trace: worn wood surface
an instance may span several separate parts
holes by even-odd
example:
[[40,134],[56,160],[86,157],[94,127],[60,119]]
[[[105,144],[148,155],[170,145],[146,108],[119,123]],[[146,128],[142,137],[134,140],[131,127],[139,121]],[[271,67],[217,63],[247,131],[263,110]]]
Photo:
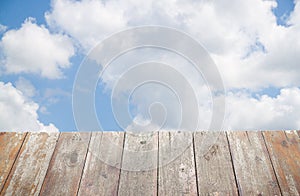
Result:
[[300,142],[299,131],[267,131],[265,132],[228,132],[224,133],[208,132],[197,132],[193,133],[181,132],[165,132],[146,134],[137,134],[120,132],[66,133],[0,133],[0,169],[2,189],[0,195],[153,195],[299,195],[300,189]]
[[281,189],[282,195],[299,195],[300,191],[300,139],[296,131],[289,131],[283,132],[265,132],[263,133],[269,152]]
[[228,135],[232,157],[237,180],[237,183],[239,191],[242,195],[280,195],[280,191],[274,171],[270,160],[267,151],[261,132],[249,131],[251,132],[229,132]]
[[[195,166],[193,146],[193,132],[160,132],[159,135],[159,158],[158,185],[159,183],[158,191],[159,195],[181,196],[182,195],[197,195],[197,188]],[[173,153],[180,152],[179,157],[175,159],[171,157],[178,157]],[[181,138],[181,140],[176,140],[177,138]],[[186,149],[181,149],[183,147]]]
[[18,157],[15,163],[7,181],[4,186],[2,194],[9,195],[38,195],[40,191],[52,154],[56,144],[59,133],[29,133],[26,137],[23,145],[21,149]]
[[139,135],[127,133],[125,135],[125,142],[124,146],[122,164],[122,168],[120,178],[118,194],[121,195],[157,195],[157,169],[158,133],[154,132],[149,134],[143,135]]
[[[196,157],[197,169],[198,183],[200,195],[237,195],[237,188],[233,170],[232,162],[229,150],[227,138],[225,133],[211,132],[196,132],[194,136],[195,149]],[[213,146],[207,148],[205,144],[208,141],[213,141]]]
[[90,138],[90,133],[61,133],[50,163],[47,174],[45,178],[41,193],[40,195],[51,195],[55,196],[60,195],[76,195],[78,190],[82,172],[85,161],[86,156],[89,142]]
[[101,192],[101,195],[117,195],[122,155],[124,133],[120,132],[114,133],[115,132],[107,133],[97,133],[93,132],[92,135],[88,153],[81,182],[79,191],[79,195],[97,195]]
[[26,135],[26,133],[16,133],[13,132],[9,133],[0,133],[0,191],[1,191],[12,167],[18,154],[22,144]]

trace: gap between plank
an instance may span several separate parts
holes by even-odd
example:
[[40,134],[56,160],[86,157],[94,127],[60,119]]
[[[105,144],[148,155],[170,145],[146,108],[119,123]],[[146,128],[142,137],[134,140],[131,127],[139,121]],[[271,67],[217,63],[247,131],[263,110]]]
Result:
[[229,143],[228,133],[224,131],[224,132],[226,136],[227,141],[230,155],[231,161],[232,166],[235,180],[237,190],[238,194],[238,195],[242,195],[241,187],[240,187],[237,177],[234,164],[233,158],[231,150],[230,141]]
[[13,162],[13,163],[5,180],[3,184],[3,186],[0,192],[0,195],[2,195],[2,192],[4,188],[6,183],[7,183],[8,178],[9,178],[13,168],[15,164],[17,159],[19,158],[20,154],[20,152],[23,146],[25,141],[28,136],[28,131],[27,133],[26,131],[25,136],[22,141],[21,145],[17,153],[17,155]]
[[196,185],[197,195],[199,196],[200,194],[199,189],[198,185],[199,187],[198,178],[197,170],[196,157],[196,153],[195,146],[194,135],[197,133],[195,132],[193,133],[192,134],[192,144],[194,156],[193,158],[194,158],[195,175],[196,179]]
[[[84,162],[80,178],[78,187],[77,191],[76,196],[78,196],[79,191],[81,184],[82,179],[84,171],[86,165],[86,161],[89,150],[91,138],[93,134],[93,132],[90,132],[90,135],[87,147],[86,154],[84,160]],[[103,132],[101,135],[101,139],[103,135],[102,136]]]
[[271,158],[267,143],[264,136],[263,131],[261,131],[261,134],[266,148],[268,155],[268,157],[271,163],[272,169],[274,173],[276,180],[277,183],[279,188],[280,194],[283,195],[282,192],[279,182],[276,171],[275,170],[272,159]]
[[119,195],[120,181],[122,169],[123,159],[124,149],[125,145],[126,131],[124,131],[123,145],[121,157],[120,167],[119,170],[120,170],[119,175],[118,182],[117,195]]
[[158,148],[157,152],[158,150],[157,155],[157,194],[156,195],[158,196],[159,194],[159,150],[160,152],[159,145],[159,138],[160,134],[158,133],[160,133],[158,130],[157,137],[158,142],[158,146],[157,150]]
[[52,159],[55,151],[57,147],[57,144],[61,135],[61,132],[59,132],[58,137],[57,137],[55,146],[49,162],[49,164],[47,168],[45,176],[43,180],[42,187],[41,185],[40,191],[38,195],[40,196],[42,190],[45,182],[45,180],[47,176],[49,170],[49,166]]

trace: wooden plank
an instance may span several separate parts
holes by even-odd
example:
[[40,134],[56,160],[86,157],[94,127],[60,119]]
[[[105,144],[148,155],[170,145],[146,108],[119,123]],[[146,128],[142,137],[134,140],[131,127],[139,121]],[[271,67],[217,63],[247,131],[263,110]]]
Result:
[[157,195],[157,167],[158,145],[158,133],[153,133],[145,135],[131,134],[127,132],[125,135],[125,141],[123,155],[122,164],[122,168],[120,178],[118,194],[123,196],[124,195]]
[[83,133],[74,132],[74,133],[68,132],[70,133],[62,133],[59,139],[52,158],[49,166],[48,170],[40,195],[76,195],[78,190],[80,180],[87,152],[90,137],[90,133],[87,132]]
[[82,178],[79,191],[79,195],[99,195],[101,192],[101,195],[117,195],[118,186],[123,147],[124,133],[122,132],[102,132],[97,133],[93,132],[92,135],[91,140]]
[[18,154],[22,144],[26,135],[26,133],[5,132],[1,132],[3,133],[0,133],[0,191],[1,191],[12,167],[15,160]]
[[24,143],[21,149],[18,157],[15,163],[7,181],[4,186],[4,188],[2,193],[6,195],[38,195],[40,191],[48,166],[56,144],[59,133],[29,133],[25,139]]
[[300,139],[298,136],[296,131],[289,131],[285,132],[281,131],[269,131],[263,133],[269,152],[277,177],[281,189],[282,195],[299,195],[300,191]]
[[300,130],[297,131],[297,132],[300,139]]
[[280,191],[278,183],[275,175],[273,169],[261,132],[249,131],[251,132],[229,132],[228,135],[233,162],[240,194],[245,195],[280,195]]
[[[159,135],[159,178],[158,176],[159,182],[158,195],[168,195],[172,196],[191,195],[197,195],[197,188],[195,166],[194,156],[193,141],[193,137],[192,132],[160,132]],[[177,158],[174,160],[172,159]],[[179,140],[176,139],[179,138]]]
[[[196,132],[194,136],[195,149],[197,169],[198,184],[200,195],[238,195],[237,190],[233,167],[227,140],[226,133],[222,132]],[[212,145],[211,147],[211,143],[205,143],[208,141],[213,141]]]

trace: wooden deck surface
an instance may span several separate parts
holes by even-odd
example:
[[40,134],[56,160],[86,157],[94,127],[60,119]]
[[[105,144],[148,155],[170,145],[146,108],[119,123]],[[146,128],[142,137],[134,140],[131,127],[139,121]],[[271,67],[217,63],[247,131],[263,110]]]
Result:
[[[190,132],[184,133],[190,144],[178,157],[164,165],[164,158],[180,147],[180,142],[175,142],[171,139],[175,132],[164,132],[154,133],[149,136],[136,137],[127,133],[120,132],[62,133],[0,133],[0,195],[119,195],[176,195],[296,195],[300,195],[300,131],[276,131],[250,132],[223,132],[219,134],[212,132]],[[207,136],[216,137],[214,144],[204,154],[201,146]],[[152,169],[138,171],[134,168],[142,168],[146,164]],[[142,150],[147,152],[137,158],[134,153]],[[107,145],[108,140],[113,139],[116,146]],[[108,159],[111,164],[106,164]]]

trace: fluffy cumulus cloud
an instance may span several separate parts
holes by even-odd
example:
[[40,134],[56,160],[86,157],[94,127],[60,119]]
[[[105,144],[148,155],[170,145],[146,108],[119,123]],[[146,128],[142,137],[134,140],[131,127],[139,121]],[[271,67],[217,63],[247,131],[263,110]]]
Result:
[[283,88],[280,92],[276,97],[271,97],[267,95],[258,96],[257,98],[253,98],[250,94],[244,93],[229,93],[226,99],[228,103],[227,108],[227,112],[224,129],[229,130],[274,130],[295,129],[299,129],[300,125],[300,88]]
[[45,125],[38,120],[38,116],[37,111],[39,109],[39,105],[31,100],[27,97],[19,90],[14,87],[11,83],[6,83],[0,82],[0,109],[1,113],[0,120],[0,130],[5,131],[59,131],[53,124]]
[[124,11],[118,1],[107,1],[105,2],[96,0],[80,1],[71,1],[67,0],[59,1],[54,0],[52,3],[52,11],[45,14],[45,17],[49,25],[53,28],[59,31],[63,31],[67,33],[77,40],[85,49],[89,50],[89,48],[93,46],[101,40],[106,36],[116,31],[125,27],[127,20],[123,16]]
[[[223,76],[225,84],[228,88],[249,88],[256,89],[271,86],[284,87],[292,84],[299,85],[300,81],[295,71],[300,71],[298,66],[300,49],[299,36],[299,1],[296,1],[295,10],[287,20],[290,26],[281,26],[276,24],[276,17],[272,11],[277,5],[276,1],[249,0],[243,1],[236,0],[228,2],[223,0],[207,1],[171,1],[167,0],[142,2],[133,0],[121,1],[114,0],[106,1],[88,0],[78,1],[64,0],[60,1],[52,0],[52,11],[47,12],[46,18],[50,27],[61,30],[73,37],[85,48],[89,49],[104,38],[127,27],[142,25],[163,25],[180,29],[189,33],[205,46],[216,61]],[[275,79],[280,76],[281,80]]]
[[4,60],[2,62],[2,67],[5,73],[12,73],[16,74],[21,73],[32,73],[41,75],[43,77],[54,79],[62,77],[62,69],[68,68],[70,65],[69,58],[74,55],[74,48],[70,38],[62,34],[53,34],[43,25],[40,26],[35,23],[34,19],[28,18],[19,29],[6,31],[0,42],[1,46],[1,49]]
[[[290,103],[288,99],[293,99],[298,96],[299,90],[290,86],[300,87],[299,71],[300,53],[300,41],[299,37],[300,31],[300,2],[295,0],[295,8],[286,20],[287,26],[278,25],[273,10],[277,5],[276,1],[252,0],[241,1],[237,0],[230,1],[219,0],[209,1],[205,0],[197,1],[166,0],[145,2],[133,0],[122,1],[112,0],[107,1],[87,0],[80,1],[64,0],[53,0],[51,9],[45,15],[48,24],[52,30],[66,33],[75,40],[86,52],[107,36],[130,27],[142,25],[162,25],[179,29],[188,33],[200,42],[210,53],[216,63],[223,78],[224,84],[229,93],[226,97],[228,103],[226,121],[226,127],[234,129],[245,128],[295,128],[300,126],[298,118],[286,118],[296,112],[300,104],[296,101]],[[242,89],[247,89],[251,92],[261,91],[267,87],[273,87],[282,89],[279,95],[275,98],[264,96],[254,98],[249,94],[231,92],[238,92]],[[136,118],[136,122],[150,122],[143,114],[148,114],[148,108],[141,105],[150,105],[149,100],[139,97],[133,100],[138,108],[142,108]],[[120,67],[116,66],[115,70],[107,70],[111,73],[104,76],[104,80],[111,89],[113,83],[117,81],[121,71]],[[182,73],[188,78],[193,78],[193,70],[184,67]],[[162,95],[160,98],[162,103],[167,103],[167,108],[172,108],[172,101]],[[207,100],[204,108],[205,114],[209,113],[211,100]],[[194,80],[193,85],[194,89],[203,89],[202,84]],[[164,56],[156,60],[167,62]],[[147,95],[151,94],[152,89],[141,94]],[[204,122],[210,122],[205,117],[211,115],[203,115]],[[155,52],[146,54],[155,56]],[[131,61],[127,59],[123,65]],[[128,81],[123,84],[128,84],[133,81]],[[189,103],[189,98],[184,100]],[[128,69],[123,67],[123,71]]]
[[[208,0],[193,1],[175,0],[148,1],[128,0],[124,1],[114,0],[84,0],[80,1],[68,0],[51,0],[51,9],[44,14],[48,26],[38,25],[31,19],[25,20],[20,29],[4,31],[1,46],[4,59],[2,67],[6,73],[36,73],[48,78],[59,78],[63,76],[62,70],[70,66],[69,58],[75,54],[74,45],[78,47],[77,52],[85,53],[102,40],[112,34],[130,27],[145,25],[160,25],[177,28],[190,34],[206,48],[217,65],[228,93],[226,97],[227,105],[225,129],[258,129],[299,128],[300,124],[298,119],[299,103],[300,69],[300,1],[295,1],[295,9],[285,18],[286,26],[279,25],[273,12],[277,5],[276,0],[233,0],[229,1],[219,0],[212,1]],[[167,55],[152,51],[136,53],[139,61],[129,56],[111,66],[103,76],[103,81],[109,90],[115,90],[114,84],[119,80],[121,75],[128,71],[131,64],[153,60],[174,65],[176,70],[187,78],[201,103],[199,109],[200,117],[205,129],[210,122],[212,104],[210,94],[202,79],[192,70],[188,64],[171,55]],[[139,124],[146,124],[150,122],[148,106],[155,102],[154,98],[165,105],[165,109],[170,109],[169,114],[174,115],[172,125],[179,119],[178,101],[164,90],[160,90],[155,85],[144,91],[137,90],[131,97],[136,112],[135,121]],[[132,92],[127,87],[144,74],[133,74],[125,80],[119,90],[119,94]],[[277,97],[272,97],[265,95],[256,97],[251,95],[268,87],[282,89]],[[20,78],[16,84],[18,88],[22,89],[23,95],[29,97],[34,95],[34,91],[24,79]],[[156,71],[165,74],[162,78],[174,78],[173,72],[154,70],[148,70],[146,76],[150,75],[157,76]],[[183,93],[182,104],[191,107],[189,96]],[[157,110],[157,116],[165,114],[162,110]],[[185,90],[184,86],[180,85],[176,88]],[[250,93],[244,93],[243,89]],[[28,87],[27,92],[23,89]],[[33,104],[25,101],[26,104]]]

